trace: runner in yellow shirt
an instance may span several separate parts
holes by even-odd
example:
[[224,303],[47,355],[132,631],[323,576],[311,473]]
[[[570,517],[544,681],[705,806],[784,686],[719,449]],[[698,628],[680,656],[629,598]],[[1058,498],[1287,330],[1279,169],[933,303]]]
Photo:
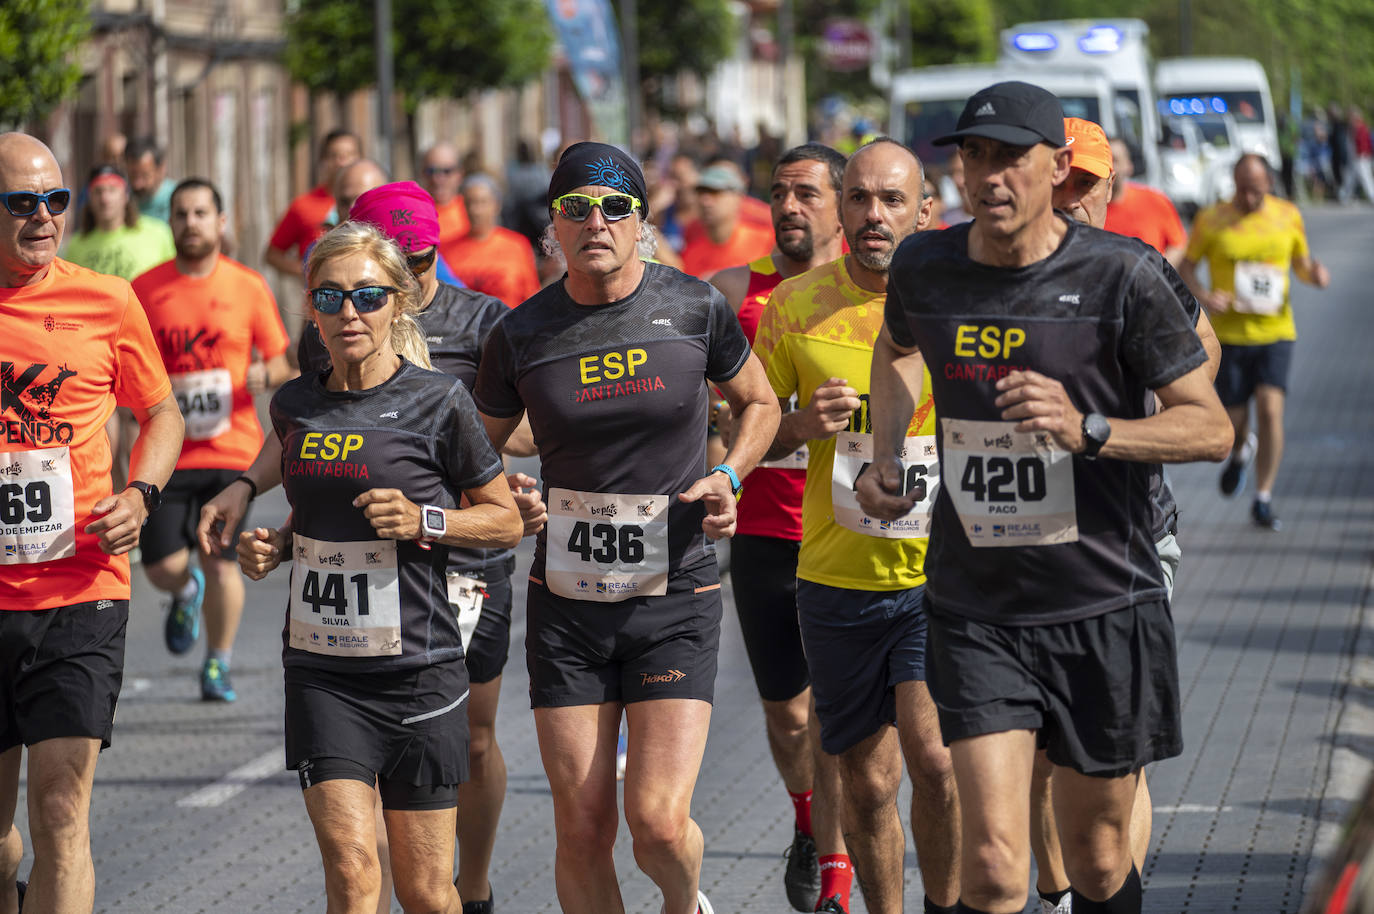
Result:
[[[1232,201],[1215,205],[1199,214],[1179,273],[1211,314],[1215,333],[1223,348],[1216,388],[1235,428],[1235,450],[1219,481],[1222,494],[1230,496],[1242,490],[1248,461],[1254,456],[1257,466],[1256,495],[1251,514],[1256,525],[1277,531],[1281,527],[1270,500],[1283,452],[1283,409],[1296,332],[1290,301],[1289,272],[1320,289],[1331,282],[1328,270],[1310,255],[1301,216],[1295,205],[1270,195],[1271,177],[1263,157],[1247,153],[1235,165],[1236,192]],[[1255,400],[1258,436],[1249,434],[1249,400]],[[1200,282],[1196,268],[1206,258],[1211,288]]]

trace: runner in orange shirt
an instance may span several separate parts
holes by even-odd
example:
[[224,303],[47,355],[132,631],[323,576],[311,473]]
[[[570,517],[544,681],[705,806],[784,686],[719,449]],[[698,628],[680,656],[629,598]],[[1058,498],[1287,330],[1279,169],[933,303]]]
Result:
[[434,199],[439,219],[441,245],[455,241],[470,232],[470,224],[464,200],[459,191],[463,176],[458,150],[450,142],[440,142],[430,147],[422,156],[419,183]]
[[207,655],[201,671],[201,698],[208,701],[234,701],[237,697],[229,676],[232,650],[244,603],[244,586],[233,552],[200,556],[199,568],[189,562],[201,506],[251,466],[263,439],[253,397],[295,375],[285,355],[288,339],[270,289],[261,275],[221,254],[226,221],[220,192],[205,179],[190,178],[175,187],[169,206],[177,256],[135,279],[134,288],[144,306],[186,424],[185,444],[164,494],[164,506],[147,524],[142,537],[142,564],[151,584],[173,596],[163,631],[168,648],[179,655],[190,650],[198,636],[202,604],[207,622]]
[[717,271],[766,256],[773,250],[774,240],[771,223],[759,223],[742,217],[743,197],[743,181],[733,168],[723,165],[713,165],[702,171],[697,180],[696,198],[701,217],[684,228],[683,271],[704,279]]
[[1129,146],[1119,138],[1111,139],[1111,151],[1116,173],[1116,178],[1111,199],[1107,206],[1105,230],[1141,239],[1165,256],[1171,266],[1178,267],[1187,244],[1187,234],[1173,205],[1165,195],[1153,189],[1129,180],[1134,172]]
[[316,187],[293,200],[272,234],[264,254],[266,262],[283,273],[297,277],[303,276],[303,260],[306,249],[324,232],[326,219],[334,205],[333,182],[339,170],[361,158],[361,143],[357,136],[345,129],[336,129],[329,132],[321,143],[318,166],[319,182]]
[[469,233],[456,241],[440,245],[440,253],[460,279],[470,288],[500,298],[508,307],[514,307],[541,289],[531,245],[525,237],[497,224],[501,208],[501,191],[493,178],[483,173],[472,173],[462,182],[462,192],[471,226]]
[[[34,860],[27,900],[31,911],[91,912],[95,896],[89,833],[89,804],[98,752],[110,744],[115,706],[122,680],[125,638],[131,590],[128,552],[138,544],[143,522],[157,506],[181,444],[183,425],[144,313],[127,280],[92,272],[56,257],[72,195],[50,150],[33,136],[0,133],[0,363],[0,686],[0,908],[16,910],[15,882],[24,847],[14,823],[22,748],[29,747],[28,803]],[[142,430],[143,449],[133,464],[129,488],[112,493],[111,452],[103,426],[117,404],[131,407]]]

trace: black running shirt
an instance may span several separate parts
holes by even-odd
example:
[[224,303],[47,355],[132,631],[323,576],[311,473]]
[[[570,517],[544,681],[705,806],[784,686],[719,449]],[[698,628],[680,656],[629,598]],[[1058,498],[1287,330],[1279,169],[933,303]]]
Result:
[[546,288],[509,313],[493,330],[483,353],[474,398],[481,412],[504,419],[527,411],[539,453],[550,522],[538,539],[531,575],[543,581],[550,549],[557,549],[549,589],[571,598],[607,601],[660,593],[666,578],[714,558],[701,529],[704,506],[676,500],[705,472],[706,380],[724,383],[735,376],[750,355],[750,345],[725,298],[710,285],[660,264],[646,263],[642,281],[629,297],[606,305],[580,306],[568,296],[561,281]]
[[[497,298],[469,289],[440,283],[437,292],[427,307],[415,316],[424,335],[434,369],[461,380],[470,393],[475,382],[482,346],[495,323],[510,309]],[[484,550],[453,547],[449,549],[450,570],[489,579],[493,575],[508,575],[514,560],[514,550]],[[312,371],[325,372],[330,366],[330,356],[313,321],[309,321],[302,331],[298,346],[298,360],[302,372]]]
[[416,667],[463,654],[456,617],[449,603],[446,576],[449,549],[436,543],[427,551],[414,542],[380,539],[353,499],[371,488],[397,488],[416,504],[456,508],[463,490],[481,487],[504,471],[464,386],[453,378],[403,362],[392,378],[366,391],[329,391],[321,375],[311,372],[282,386],[271,400],[270,416],[283,448],[282,482],[293,511],[293,567],[283,651],[285,665],[366,672]]
[[885,324],[898,345],[920,347],[933,383],[943,484],[935,505],[926,569],[933,610],[997,624],[1051,624],[1081,619],[1164,597],[1164,586],[1151,528],[1150,465],[1107,459],[1090,460],[1060,451],[1046,433],[1016,433],[994,404],[997,380],[1016,369],[1032,369],[1060,381],[1078,410],[1125,418],[1144,418],[1149,392],[1179,378],[1206,360],[1194,327],[1154,258],[1135,241],[1066,220],[1067,232],[1059,248],[1046,259],[1023,268],[997,268],[972,261],[967,255],[969,225],[910,237],[898,248],[889,277]]

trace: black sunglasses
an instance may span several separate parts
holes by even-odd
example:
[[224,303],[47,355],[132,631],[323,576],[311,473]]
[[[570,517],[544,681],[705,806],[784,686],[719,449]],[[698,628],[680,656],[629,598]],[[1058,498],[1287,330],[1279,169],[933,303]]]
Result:
[[377,286],[367,286],[349,290],[326,288],[317,288],[309,290],[312,306],[321,313],[331,315],[339,313],[345,300],[351,301],[355,309],[361,313],[375,312],[386,304],[390,294],[399,290],[393,287]]
[[46,205],[49,213],[54,216],[63,213],[69,207],[72,192],[66,188],[58,188],[41,194],[19,191],[0,193],[0,202],[11,215],[18,217],[32,216],[36,211],[40,203]]
[[433,246],[424,254],[406,254],[405,258],[409,271],[418,278],[428,271],[435,261],[437,256],[437,246]]

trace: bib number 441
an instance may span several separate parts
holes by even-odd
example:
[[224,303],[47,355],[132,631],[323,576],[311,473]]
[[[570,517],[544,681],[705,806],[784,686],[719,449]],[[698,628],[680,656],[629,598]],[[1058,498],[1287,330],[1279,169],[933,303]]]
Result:
[[592,524],[583,520],[573,524],[567,545],[568,551],[579,555],[584,562],[638,564],[645,559],[644,529],[636,525],[617,526],[607,523]]
[[[336,616],[343,616],[347,614],[348,602],[345,586],[345,575],[341,573],[326,573],[322,575],[316,570],[310,569],[306,574],[302,584],[301,601],[309,605],[314,613],[322,613],[322,607],[330,607]],[[356,597],[356,613],[360,616],[369,615],[368,580],[367,573],[359,573],[347,578],[347,582],[354,584]]]
[[1045,465],[1036,457],[1028,456],[1015,459],[1000,456],[986,457],[973,455],[968,458],[960,483],[961,490],[971,494],[976,501],[996,503],[1032,502],[1044,500],[1046,493]]

